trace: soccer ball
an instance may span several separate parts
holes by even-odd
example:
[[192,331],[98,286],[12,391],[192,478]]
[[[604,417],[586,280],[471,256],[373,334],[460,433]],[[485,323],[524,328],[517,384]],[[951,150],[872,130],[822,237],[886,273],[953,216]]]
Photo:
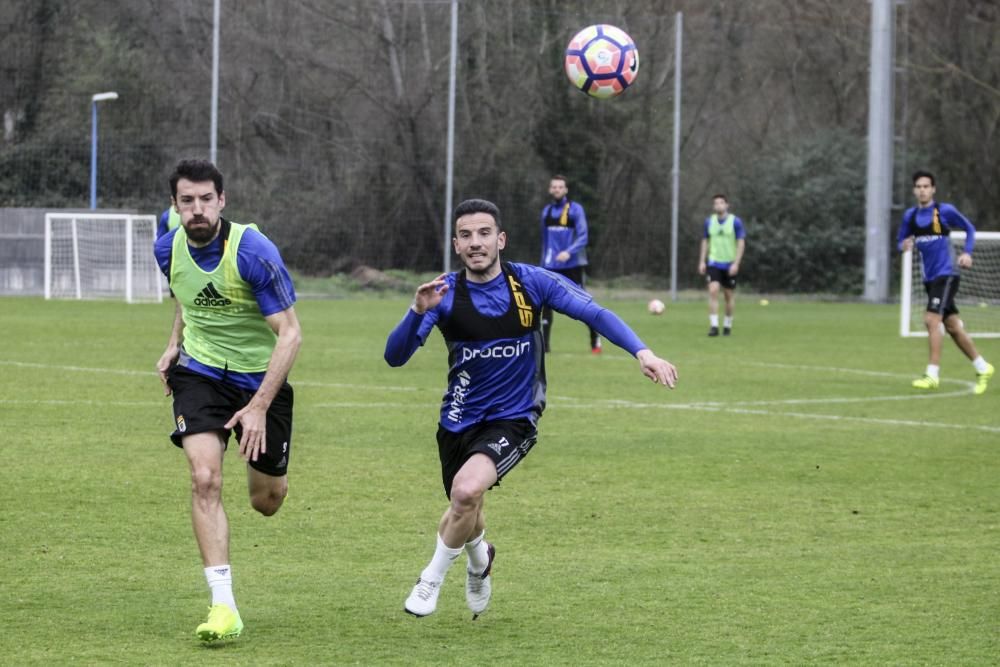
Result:
[[564,63],[565,72],[570,81],[580,90],[593,97],[604,99],[617,96],[632,84],[636,76],[639,64],[637,50],[633,41],[622,29],[609,25],[594,25],[583,29],[574,36],[567,46]]
[[663,313],[665,309],[665,304],[661,300],[657,299],[652,299],[647,306],[649,313],[655,315],[659,315]]

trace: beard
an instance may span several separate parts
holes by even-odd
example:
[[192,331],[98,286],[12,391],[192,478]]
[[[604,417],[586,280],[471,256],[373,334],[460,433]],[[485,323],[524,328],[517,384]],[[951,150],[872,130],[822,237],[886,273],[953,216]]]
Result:
[[197,244],[205,244],[211,241],[217,235],[219,228],[219,220],[213,226],[205,217],[196,217],[191,219],[188,224],[196,226],[185,225],[185,229],[188,239]]

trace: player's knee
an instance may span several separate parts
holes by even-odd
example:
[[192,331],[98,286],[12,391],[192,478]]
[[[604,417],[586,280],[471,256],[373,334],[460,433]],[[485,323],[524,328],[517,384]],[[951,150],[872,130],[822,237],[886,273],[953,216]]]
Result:
[[221,470],[207,466],[195,466],[191,471],[192,492],[196,497],[204,499],[215,499],[221,497],[222,479],[222,474]]
[[477,484],[468,480],[462,480],[456,479],[453,483],[451,493],[451,503],[453,508],[457,511],[469,511],[475,509],[479,504],[485,491]]
[[287,494],[287,485],[283,485],[277,488],[261,490],[252,494],[250,498],[251,505],[253,509],[265,516],[272,516],[279,510]]
[[958,334],[963,329],[961,320],[956,317],[951,317],[944,321],[945,328],[948,333],[952,335]]

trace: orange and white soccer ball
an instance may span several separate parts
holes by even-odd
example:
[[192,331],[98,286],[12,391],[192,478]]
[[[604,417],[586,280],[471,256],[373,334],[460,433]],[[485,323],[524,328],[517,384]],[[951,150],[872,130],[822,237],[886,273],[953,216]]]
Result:
[[665,304],[661,300],[657,299],[653,299],[649,301],[647,308],[649,313],[655,315],[659,315],[663,313],[665,309]]
[[595,98],[605,99],[619,95],[632,84],[637,74],[639,64],[636,46],[631,37],[618,27],[602,24],[587,27],[576,34],[568,44],[565,54],[564,66],[567,77],[578,89]]

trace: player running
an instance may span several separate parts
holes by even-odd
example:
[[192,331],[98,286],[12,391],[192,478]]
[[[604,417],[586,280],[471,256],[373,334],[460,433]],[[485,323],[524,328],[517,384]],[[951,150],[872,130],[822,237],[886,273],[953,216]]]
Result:
[[[915,245],[920,254],[924,283],[928,298],[924,321],[928,331],[929,361],[924,376],[912,382],[914,388],[929,390],[938,388],[942,339],[941,324],[963,353],[972,361],[976,374],[975,394],[983,394],[995,370],[977,351],[972,339],[965,332],[955,302],[960,280],[959,268],[972,267],[972,254],[975,243],[975,228],[953,205],[934,201],[936,187],[934,175],[926,171],[916,171],[913,176],[913,191],[918,204],[904,213],[898,236],[899,249],[904,252],[911,250]],[[964,250],[955,259],[949,236],[952,228],[962,228],[966,233]]]
[[232,591],[228,522],[222,503],[222,463],[231,430],[235,428],[241,456],[246,460],[251,506],[266,517],[277,513],[287,493],[287,468],[291,445],[293,393],[286,380],[301,344],[301,331],[293,306],[296,296],[276,246],[254,227],[233,223],[220,217],[225,204],[222,175],[210,162],[193,160],[180,162],[170,180],[174,204],[182,223],[155,241],[155,256],[176,297],[176,315],[167,348],[156,365],[167,395],[172,394],[176,428],[170,439],[183,449],[189,463],[192,485],[192,522],[212,600],[207,621],[196,628],[196,636],[206,641],[237,637],[244,629]]
[[467,555],[466,603],[476,616],[486,610],[492,591],[491,571],[497,550],[485,540],[484,495],[526,456],[536,442],[538,421],[545,405],[544,349],[540,313],[547,306],[593,327],[605,338],[637,357],[642,372],[654,382],[673,388],[678,374],[670,363],[657,357],[617,315],[595,303],[587,293],[564,277],[531,265],[501,262],[500,254],[506,243],[498,208],[489,201],[475,199],[462,202],[455,210],[454,249],[465,268],[419,286],[410,310],[388,337],[384,359],[393,367],[404,365],[437,324],[449,348],[448,386],[443,399],[437,436],[444,488],[450,503],[439,524],[435,551],[404,604],[404,610],[418,617],[433,614],[447,570],[464,550]]

